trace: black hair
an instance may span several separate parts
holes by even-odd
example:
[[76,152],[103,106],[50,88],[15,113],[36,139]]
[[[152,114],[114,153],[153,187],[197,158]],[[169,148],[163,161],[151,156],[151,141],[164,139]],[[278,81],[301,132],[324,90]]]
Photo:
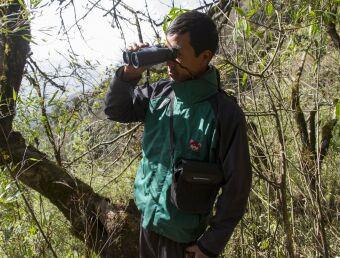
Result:
[[212,19],[207,15],[203,13],[196,11],[189,11],[180,15],[171,23],[166,32],[167,35],[179,34],[183,34],[189,32],[190,42],[191,45],[195,51],[196,57],[205,50],[210,50],[214,54],[216,53],[218,46],[218,42],[219,40],[216,25]]

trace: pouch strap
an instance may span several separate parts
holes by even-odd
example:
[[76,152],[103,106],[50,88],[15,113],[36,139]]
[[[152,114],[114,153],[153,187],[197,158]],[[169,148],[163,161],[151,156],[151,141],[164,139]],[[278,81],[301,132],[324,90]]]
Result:
[[170,103],[170,116],[169,121],[170,119],[170,150],[171,162],[171,166],[174,170],[175,163],[174,156],[174,124],[173,120],[174,108],[174,102],[175,94],[173,90],[169,95]]

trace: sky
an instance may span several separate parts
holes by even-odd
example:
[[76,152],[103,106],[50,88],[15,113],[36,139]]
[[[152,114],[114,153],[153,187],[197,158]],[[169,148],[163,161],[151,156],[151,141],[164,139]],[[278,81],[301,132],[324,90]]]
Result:
[[[75,53],[87,60],[92,62],[97,61],[102,68],[111,65],[116,65],[122,63],[122,50],[125,46],[119,31],[111,27],[111,16],[104,17],[104,12],[95,8],[90,13],[85,19],[79,22],[84,37],[83,39],[75,25],[69,32],[71,45]],[[69,48],[66,38],[60,30],[61,26],[61,20],[59,14],[59,4],[55,1],[51,5],[33,10],[33,18],[31,24],[33,39],[36,44],[31,44],[31,48],[35,59],[39,61],[42,65],[47,65],[46,61],[56,64],[63,62],[63,58],[58,52],[66,55]],[[158,21],[162,21],[170,9],[172,0],[148,0],[148,4],[151,16],[156,18]],[[75,22],[73,8],[67,8],[63,13],[63,19],[67,28]],[[138,37],[135,29],[126,26],[124,29],[127,43],[138,41]],[[199,0],[175,1],[175,6],[185,8],[192,9],[198,6]],[[145,0],[123,0],[127,5],[131,6],[135,9],[144,10],[145,4]],[[86,4],[88,1],[79,1],[75,1],[77,17],[82,17],[86,12]],[[154,39],[152,29],[144,24],[142,28],[144,40],[151,43]],[[108,7],[112,6],[112,0],[101,0],[101,4]],[[42,0],[41,6],[50,1]],[[161,27],[158,31],[162,34]],[[93,3],[98,0],[92,0]],[[130,14],[126,11],[126,15]]]

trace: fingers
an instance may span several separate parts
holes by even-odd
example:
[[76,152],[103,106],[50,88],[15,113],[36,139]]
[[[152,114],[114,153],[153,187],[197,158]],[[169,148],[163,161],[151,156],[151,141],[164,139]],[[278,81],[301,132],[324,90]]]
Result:
[[133,52],[137,51],[142,48],[149,47],[149,43],[145,42],[141,43],[137,43],[135,42],[131,44],[130,44],[127,49],[129,51]]

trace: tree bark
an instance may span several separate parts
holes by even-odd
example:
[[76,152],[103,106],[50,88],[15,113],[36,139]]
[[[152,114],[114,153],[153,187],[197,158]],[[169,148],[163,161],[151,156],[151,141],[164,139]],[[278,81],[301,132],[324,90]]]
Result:
[[[0,38],[0,166],[8,167],[13,178],[21,182],[43,195],[60,210],[69,221],[72,232],[92,249],[102,257],[137,257],[137,236],[136,232],[139,224],[136,210],[132,204],[127,208],[112,204],[110,200],[98,194],[88,185],[70,174],[64,169],[48,159],[46,155],[32,146],[28,146],[20,133],[13,131],[12,125],[15,114],[16,101],[23,75],[27,56],[30,50],[29,43],[30,31],[26,12],[21,4],[17,1],[9,1],[0,6],[0,19],[1,25]],[[122,244],[129,242],[129,249]]]

